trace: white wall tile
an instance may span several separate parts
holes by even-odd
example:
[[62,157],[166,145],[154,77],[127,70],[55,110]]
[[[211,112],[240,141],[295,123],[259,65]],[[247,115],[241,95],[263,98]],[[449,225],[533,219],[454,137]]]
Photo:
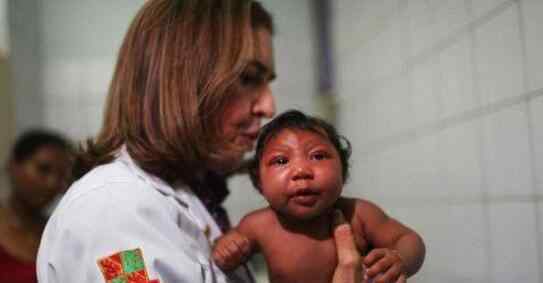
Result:
[[483,145],[484,155],[484,166],[486,171],[487,185],[488,193],[493,196],[516,195],[526,196],[531,195],[533,189],[532,184],[528,131],[527,119],[524,105],[520,104],[485,117],[483,120],[484,130],[483,128],[484,141]]
[[[455,275],[461,278],[455,282],[487,282],[487,276],[486,272],[488,269],[486,242],[489,236],[484,229],[484,221],[482,204],[478,203],[477,204],[455,205],[450,206],[448,222],[449,226],[458,228],[457,233],[453,233],[449,230],[445,232],[448,241],[442,243],[445,247],[442,248],[446,254],[443,259],[444,263],[454,263],[454,269],[459,274]],[[445,243],[461,243],[462,248],[453,248]],[[450,278],[448,281],[453,282]]]
[[370,58],[369,47],[359,47],[358,52],[354,52],[350,55],[344,54],[338,54],[337,59],[338,64],[337,68],[338,96],[349,99],[361,96],[366,96],[372,90],[372,86],[378,82],[372,82],[371,67],[369,63]]
[[522,64],[521,47],[517,14],[516,7],[512,6],[476,29],[475,33],[476,41],[476,49],[475,55],[478,83],[481,99],[484,104],[500,101],[506,98],[522,95],[523,89],[523,79],[522,75],[523,71]]
[[543,207],[540,202],[536,204],[537,209],[537,213],[538,229],[536,236],[537,240],[537,244],[539,248],[539,278],[541,278],[541,276],[543,269],[543,262],[541,262],[541,261],[543,254],[543,240],[542,242],[543,236]]
[[343,1],[330,1],[335,15],[341,15],[333,17],[334,36],[339,56],[351,56],[353,52],[360,48],[376,37],[376,35],[386,29],[397,16],[399,7],[399,0],[384,0],[380,1],[364,0],[345,0]]
[[253,188],[248,177],[244,175],[238,175],[228,180],[228,185],[231,191],[230,195],[225,201],[224,205],[228,212],[232,223],[237,224],[241,218],[249,212],[267,206],[267,202],[257,190]]
[[413,192],[409,186],[411,175],[408,169],[412,166],[413,159],[414,145],[412,144],[404,144],[390,148],[379,154],[379,171],[378,176],[380,188],[379,195],[394,198],[405,198],[410,196]]
[[372,40],[368,44],[367,54],[368,58],[367,62],[369,71],[370,81],[376,81],[381,82],[391,77],[397,77],[404,69],[405,58],[403,50],[404,44],[402,34],[402,27],[397,20],[396,24],[390,25]]
[[350,178],[344,188],[343,195],[367,199],[371,200],[376,198],[380,195],[379,172],[379,160],[378,155],[373,154],[371,155],[362,155],[358,153],[356,144],[353,143],[355,146],[351,160],[351,168],[350,170],[351,174]]
[[519,203],[510,202],[508,203],[492,203],[489,208],[491,241],[492,255],[492,282],[499,283],[521,282],[532,283],[540,282],[538,277],[537,240],[538,242],[537,232],[535,229],[535,208],[534,203],[519,202]]
[[442,131],[439,135],[439,153],[441,165],[440,179],[441,179],[440,185],[443,190],[447,191],[449,197],[454,199],[473,198],[477,198],[481,197],[482,191],[482,173],[480,157],[479,132],[478,122],[468,122]]
[[430,1],[420,0],[409,0],[407,9],[408,19],[407,24],[409,27],[409,35],[410,33],[409,44],[410,56],[414,56],[418,55],[426,49],[432,46],[437,40],[435,29],[437,20],[436,21],[435,6]]
[[478,102],[473,92],[473,71],[471,59],[470,44],[470,39],[466,36],[462,36],[459,41],[442,52],[439,59],[440,60],[442,88],[440,92],[441,109],[440,113],[442,118],[451,116],[478,107]]
[[526,55],[528,90],[543,89],[543,52],[541,52],[543,44],[543,35],[540,27],[543,26],[543,1],[537,0],[524,0],[520,1],[522,9],[524,29],[524,37],[526,41]]
[[368,97],[365,93],[359,93],[358,95],[349,93],[349,98],[339,98],[340,110],[338,114],[338,121],[339,131],[350,140],[354,146],[353,150],[361,150],[369,143],[370,139],[368,131],[370,115],[371,111],[369,110]]
[[409,79],[410,87],[409,91],[411,100],[413,126],[421,126],[436,121],[440,112],[440,100],[442,89],[442,77],[438,62],[437,60],[432,59],[415,66],[409,73]]
[[410,105],[410,99],[407,80],[404,76],[399,78],[391,80],[379,88],[374,90],[369,96],[368,102],[370,115],[368,129],[370,137],[383,138],[397,133],[412,126],[412,113]]
[[145,0],[127,0],[111,1],[106,4],[94,1],[81,1],[58,0],[40,5],[41,11],[41,44],[46,58],[76,58],[100,56],[109,56],[116,53],[132,18],[143,4]]
[[[416,230],[424,239],[427,250],[425,262],[420,272],[408,282],[427,283],[444,282],[448,283],[459,282],[467,282],[488,283],[485,272],[488,270],[488,266],[485,242],[488,236],[484,230],[484,222],[482,204],[448,205],[431,204],[427,203],[414,206],[382,206],[394,217]],[[457,230],[451,231],[452,227],[456,226]]]
[[446,38],[456,33],[467,25],[470,20],[468,13],[468,9],[466,6],[466,1],[450,0],[433,0],[433,4],[436,6],[435,11],[436,26],[435,33],[437,38],[440,39]]
[[533,136],[534,154],[533,158],[535,158],[535,175],[538,187],[537,192],[541,195],[543,195],[543,96],[540,96],[531,102],[530,109],[531,107],[531,122],[533,129]]
[[512,2],[509,0],[472,0],[471,2],[470,0],[472,7],[472,14],[473,18],[480,18],[486,15],[501,4],[505,2]]
[[414,141],[412,150],[409,154],[411,159],[411,165],[405,168],[409,175],[409,177],[406,184],[404,184],[411,193],[410,197],[421,199],[447,196],[449,193],[442,184],[440,178],[442,168],[441,165],[438,154],[440,150],[438,135],[428,135],[420,138]]
[[468,24],[470,19],[468,13],[465,1],[447,0],[435,0],[431,1],[423,0],[408,0],[408,22],[410,37],[409,46],[411,56],[424,55],[423,53],[430,49],[441,41],[450,38],[454,36]]
[[412,200],[417,199],[425,199],[435,197],[441,197],[448,194],[438,180],[440,165],[437,159],[438,146],[436,136],[428,136],[410,142],[405,144],[396,145],[387,149],[379,154],[380,158],[378,162],[379,170],[378,178],[380,187],[379,196],[397,199],[407,198]]

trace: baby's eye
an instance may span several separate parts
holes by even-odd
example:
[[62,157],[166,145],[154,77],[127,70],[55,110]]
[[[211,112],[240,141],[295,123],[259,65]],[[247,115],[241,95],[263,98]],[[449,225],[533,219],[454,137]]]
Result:
[[327,152],[321,151],[317,152],[316,152],[311,155],[311,159],[316,160],[321,160],[328,159],[330,156]]
[[278,157],[276,157],[270,160],[269,164],[273,166],[274,165],[275,165],[279,166],[284,165],[288,163],[288,159],[286,157],[280,156]]

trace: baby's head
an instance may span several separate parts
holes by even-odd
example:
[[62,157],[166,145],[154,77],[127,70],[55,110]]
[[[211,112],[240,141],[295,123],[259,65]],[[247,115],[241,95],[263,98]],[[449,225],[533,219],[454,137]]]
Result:
[[337,133],[336,129],[324,120],[306,115],[299,111],[291,110],[278,116],[263,127],[260,133],[253,162],[250,168],[250,174],[253,184],[264,196],[276,211],[306,219],[313,217],[333,205],[341,193],[342,187],[349,175],[349,160],[351,149],[349,141]]

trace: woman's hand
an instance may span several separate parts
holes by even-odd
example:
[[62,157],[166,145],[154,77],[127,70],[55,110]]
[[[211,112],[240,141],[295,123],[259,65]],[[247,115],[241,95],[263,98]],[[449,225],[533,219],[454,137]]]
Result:
[[403,261],[398,251],[386,248],[380,248],[372,250],[364,259],[363,262],[366,267],[365,276],[371,279],[370,282],[379,283],[405,283],[407,277],[406,275]]
[[337,210],[334,213],[334,225],[333,234],[336,246],[338,257],[338,264],[335,270],[332,283],[359,283],[364,282],[362,258],[356,246],[351,227],[346,221],[341,211]]

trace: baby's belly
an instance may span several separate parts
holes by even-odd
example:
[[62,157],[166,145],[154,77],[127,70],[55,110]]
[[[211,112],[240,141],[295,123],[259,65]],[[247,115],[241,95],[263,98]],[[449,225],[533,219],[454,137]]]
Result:
[[332,279],[334,271],[337,265],[337,257],[334,244],[330,241],[329,243],[323,243],[316,245],[312,245],[304,247],[288,244],[292,248],[276,250],[265,256],[268,267],[269,277],[270,283],[330,283]]

